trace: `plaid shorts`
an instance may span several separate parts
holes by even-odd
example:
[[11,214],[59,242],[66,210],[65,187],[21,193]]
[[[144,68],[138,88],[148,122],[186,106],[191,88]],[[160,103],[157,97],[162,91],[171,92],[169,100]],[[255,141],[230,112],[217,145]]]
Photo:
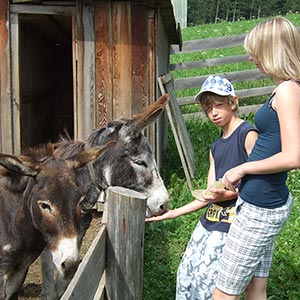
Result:
[[240,197],[237,201],[236,206],[236,214],[233,222],[230,228],[227,241],[223,251],[216,286],[221,291],[230,295],[239,295],[244,292],[252,277],[268,277],[274,251],[275,243],[276,238],[289,216],[293,202],[291,195],[289,195],[287,202],[281,207],[274,209],[268,209],[255,206],[245,202]]

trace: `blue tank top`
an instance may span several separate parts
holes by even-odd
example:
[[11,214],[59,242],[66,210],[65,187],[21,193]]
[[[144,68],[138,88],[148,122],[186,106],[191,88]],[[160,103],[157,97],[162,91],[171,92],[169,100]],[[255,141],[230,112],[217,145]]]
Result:
[[[253,130],[257,131],[255,127],[244,120],[229,137],[224,139],[221,135],[217,139],[211,146],[211,150],[215,165],[216,180],[223,177],[224,173],[228,170],[247,161],[248,155],[244,146],[246,137],[249,131]],[[228,201],[218,202],[209,204],[205,212],[200,219],[203,227],[210,231],[216,230],[217,231],[228,232],[234,213],[236,198]]]
[[[240,197],[246,202],[264,208],[276,208],[281,206],[286,203],[289,192],[287,186],[286,186],[287,172],[279,172],[281,173],[258,175],[247,175],[242,179],[239,190]],[[271,156],[281,151],[281,145],[280,126],[277,113],[271,106],[271,102],[275,94],[273,94],[264,104],[256,114],[255,117],[255,124],[259,132],[259,136],[248,160],[253,161],[261,160]]]

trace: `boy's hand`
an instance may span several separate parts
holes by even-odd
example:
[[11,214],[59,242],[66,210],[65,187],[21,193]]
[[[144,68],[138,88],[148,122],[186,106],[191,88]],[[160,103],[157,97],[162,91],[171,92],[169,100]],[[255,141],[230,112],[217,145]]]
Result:
[[162,221],[163,220],[171,219],[175,217],[174,215],[174,211],[172,210],[168,210],[168,211],[161,215],[157,216],[150,217],[145,219],[145,222]]

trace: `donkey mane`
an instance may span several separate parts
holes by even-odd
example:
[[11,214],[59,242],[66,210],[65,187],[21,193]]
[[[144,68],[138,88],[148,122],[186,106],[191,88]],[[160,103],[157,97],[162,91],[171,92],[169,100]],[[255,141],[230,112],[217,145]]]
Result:
[[55,149],[54,144],[50,143],[46,144],[42,144],[27,148],[22,151],[22,155],[28,156],[29,157],[37,161],[43,161],[47,158],[51,156],[53,156],[54,152]]
[[58,142],[55,145],[54,155],[60,156],[61,157],[67,159],[81,152],[86,149],[94,147],[103,145],[110,141],[118,139],[118,134],[120,129],[125,122],[122,118],[121,120],[109,122],[107,126],[102,128],[96,129],[89,135],[86,141],[73,141],[66,131],[64,136],[61,135]]
[[60,137],[60,140],[56,143],[55,144],[55,148],[54,155],[57,156],[67,159],[72,157],[77,154],[83,151],[86,147],[86,143],[85,142],[77,141],[77,142],[67,139],[69,138]]

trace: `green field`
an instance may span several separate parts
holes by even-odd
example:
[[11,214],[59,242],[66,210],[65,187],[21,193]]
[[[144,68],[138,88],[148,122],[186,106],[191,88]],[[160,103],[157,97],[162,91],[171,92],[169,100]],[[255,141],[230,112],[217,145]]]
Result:
[[[175,299],[175,288],[177,267],[186,245],[202,211],[200,211],[176,219],[152,223],[146,223],[145,234],[144,279],[143,300],[170,300]],[[300,184],[300,171],[296,170],[289,173],[288,184],[295,200],[292,213],[286,225],[278,238],[268,288],[268,299],[277,300],[300,300],[300,248],[299,244],[300,236],[300,213],[299,206]],[[194,147],[195,159],[197,168],[196,177],[193,183],[193,188],[205,188],[208,168],[208,153],[210,144],[217,136],[220,131],[208,121],[192,120],[186,123]],[[162,175],[167,185],[168,190],[171,196],[170,207],[174,208],[189,202],[193,199],[187,185],[173,138],[172,134],[169,130],[168,150],[167,160],[163,168]],[[182,33],[184,40],[188,40],[236,34],[245,33],[261,20],[253,20],[251,21],[240,21],[233,23],[223,23],[185,28]],[[191,70],[174,74],[174,78],[191,77],[197,75],[204,75],[208,73],[219,72],[216,70]],[[170,58],[174,62],[192,60],[190,54],[184,55],[180,54]],[[197,54],[196,59],[216,57],[215,50]],[[300,26],[300,13],[287,16],[296,26]],[[222,66],[220,72],[229,72],[231,67],[236,71],[243,67],[235,64],[235,66]],[[228,53],[222,52],[216,55],[234,55],[229,48]],[[244,53],[242,48],[233,50],[239,54]],[[252,122],[254,115],[250,115],[248,119]],[[192,96],[197,91],[190,91]]]

